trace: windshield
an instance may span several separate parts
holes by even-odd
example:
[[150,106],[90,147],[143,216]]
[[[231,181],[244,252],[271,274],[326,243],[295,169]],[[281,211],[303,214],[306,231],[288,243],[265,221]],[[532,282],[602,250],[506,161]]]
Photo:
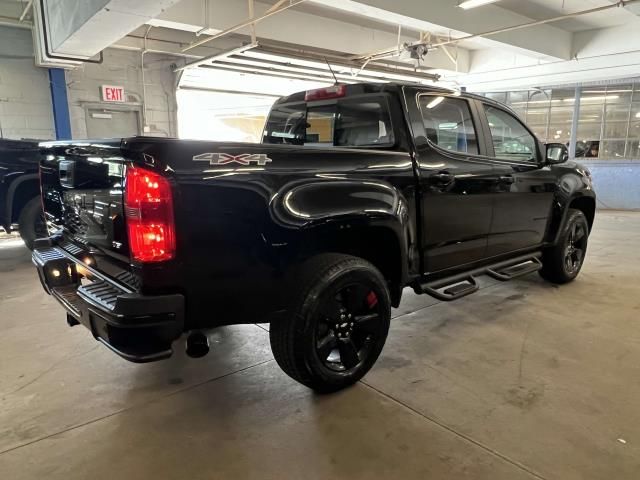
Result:
[[376,146],[393,146],[395,141],[387,102],[385,96],[368,96],[360,98],[345,99],[310,107],[307,103],[275,104],[269,116],[263,135],[263,143],[315,146],[336,146],[353,147]]

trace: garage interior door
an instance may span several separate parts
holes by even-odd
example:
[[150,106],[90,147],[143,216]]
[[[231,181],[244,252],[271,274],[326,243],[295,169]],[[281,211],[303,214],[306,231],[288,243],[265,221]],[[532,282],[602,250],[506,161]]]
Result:
[[89,109],[87,112],[87,134],[88,138],[112,138],[133,136],[140,134],[139,117],[139,112],[135,110],[126,111],[99,109]]

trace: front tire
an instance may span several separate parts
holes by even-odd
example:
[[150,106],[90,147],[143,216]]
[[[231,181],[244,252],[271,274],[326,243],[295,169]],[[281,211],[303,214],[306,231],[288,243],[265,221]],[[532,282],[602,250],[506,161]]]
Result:
[[375,363],[385,343],[390,323],[390,296],[384,277],[373,265],[361,258],[338,254],[322,254],[302,264],[291,277],[292,295],[286,317],[271,323],[270,330],[271,347],[277,363],[290,377],[314,390],[323,393],[336,391],[351,385],[363,377]]
[[579,273],[583,264],[587,249],[589,230],[587,219],[582,211],[575,209],[570,209],[565,223],[560,234],[557,244],[545,251],[542,258],[543,267],[539,272],[542,278],[550,282],[558,284],[564,284],[573,281]]
[[25,244],[30,250],[33,250],[35,239],[47,236],[46,226],[42,209],[42,204],[39,196],[28,201],[21,211],[18,220],[19,233]]

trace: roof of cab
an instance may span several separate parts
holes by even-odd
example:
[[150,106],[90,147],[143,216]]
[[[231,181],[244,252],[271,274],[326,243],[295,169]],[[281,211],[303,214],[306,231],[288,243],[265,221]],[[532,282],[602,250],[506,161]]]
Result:
[[[441,87],[430,85],[424,85],[407,82],[408,83],[398,82],[381,83],[365,82],[348,84],[346,96],[361,94],[371,94],[387,92],[392,92],[397,93],[404,87],[409,87],[414,88],[428,92],[440,93],[449,95],[454,94],[460,91],[451,88]],[[495,105],[513,112],[510,107],[492,99],[480,95],[462,91],[459,96],[465,98],[471,98],[479,100],[485,103]],[[306,91],[301,91],[279,98],[275,104],[293,103],[304,102]]]

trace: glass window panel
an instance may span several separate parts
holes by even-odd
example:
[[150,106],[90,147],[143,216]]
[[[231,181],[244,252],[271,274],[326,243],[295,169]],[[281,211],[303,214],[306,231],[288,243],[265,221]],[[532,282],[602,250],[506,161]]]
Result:
[[491,132],[496,157],[503,159],[521,162],[537,162],[537,157],[536,142],[534,138],[522,124],[511,115],[504,111],[485,104],[484,107]]
[[529,91],[515,91],[513,92],[509,92],[507,102],[512,108],[516,108],[525,110],[526,108],[527,101],[529,97]]
[[384,101],[349,100],[348,98],[344,101],[338,102],[338,116],[335,126],[335,146],[363,146],[388,145],[395,143],[390,117]]
[[627,146],[626,156],[627,158],[636,159],[640,159],[640,139],[634,139],[636,140],[632,140],[628,141]]
[[564,107],[552,105],[550,112],[550,120],[548,136],[548,140],[561,143],[568,143],[570,139],[573,114],[573,107]]
[[604,134],[605,138],[613,139],[614,138],[626,138],[627,132],[627,127],[628,123],[626,122],[607,122],[605,125],[605,132]]
[[[579,150],[591,157],[598,156],[602,158],[640,158],[639,144],[640,140],[640,80],[634,83],[586,87],[581,89],[576,150],[576,154],[580,157]],[[494,92],[486,96],[510,105],[518,117],[524,121],[541,141],[569,143],[571,134],[573,108],[575,104],[575,87],[507,92]]]
[[583,88],[581,94],[581,106],[590,105],[600,105],[604,104],[607,97],[605,87],[592,87],[590,88]]
[[600,158],[614,159],[619,158],[623,158],[625,153],[625,147],[626,143],[625,140],[603,140],[600,150]]
[[582,123],[578,125],[577,140],[584,141],[599,141],[601,137],[601,124],[586,123]]
[[631,122],[630,126],[629,124],[628,139],[630,141],[640,141],[640,121],[635,121],[637,122]]
[[565,105],[572,105],[575,101],[575,88],[570,88],[568,89],[553,89],[551,93],[551,99],[552,105],[558,105],[556,106]]
[[306,128],[305,145],[328,145],[330,146],[334,144],[334,127],[336,114],[334,105],[326,107],[317,107],[308,109],[306,119],[307,124]]
[[477,137],[473,123],[468,102],[459,98],[431,95],[420,95],[419,101],[427,137],[430,142],[446,150],[475,154],[478,154],[478,148]]
[[586,142],[597,141],[600,139],[601,129],[601,125],[587,124],[579,124],[577,134],[577,140]]
[[577,141],[591,142],[600,140],[602,123],[602,105],[582,105],[581,103],[579,118],[577,136]]
[[491,92],[484,95],[488,98],[502,103],[506,103],[507,92]]
[[546,125],[548,124],[549,108],[533,108],[530,106],[527,111],[526,116],[526,124],[534,126],[544,126],[545,129],[544,134],[546,137]]
[[629,105],[628,104],[624,105],[606,105],[605,110],[605,118],[607,122],[612,121],[622,121],[627,122],[629,115]]
[[528,107],[542,107],[549,106],[551,101],[551,90],[533,90],[529,92]]
[[526,118],[526,108],[518,108],[512,107],[512,108],[519,118],[523,120]]
[[545,142],[547,141],[546,135],[547,127],[545,126],[536,126],[528,125],[536,136],[540,141]]
[[607,86],[606,90],[606,104],[624,104],[628,105],[631,101],[632,93],[632,84],[624,84],[620,85]]

